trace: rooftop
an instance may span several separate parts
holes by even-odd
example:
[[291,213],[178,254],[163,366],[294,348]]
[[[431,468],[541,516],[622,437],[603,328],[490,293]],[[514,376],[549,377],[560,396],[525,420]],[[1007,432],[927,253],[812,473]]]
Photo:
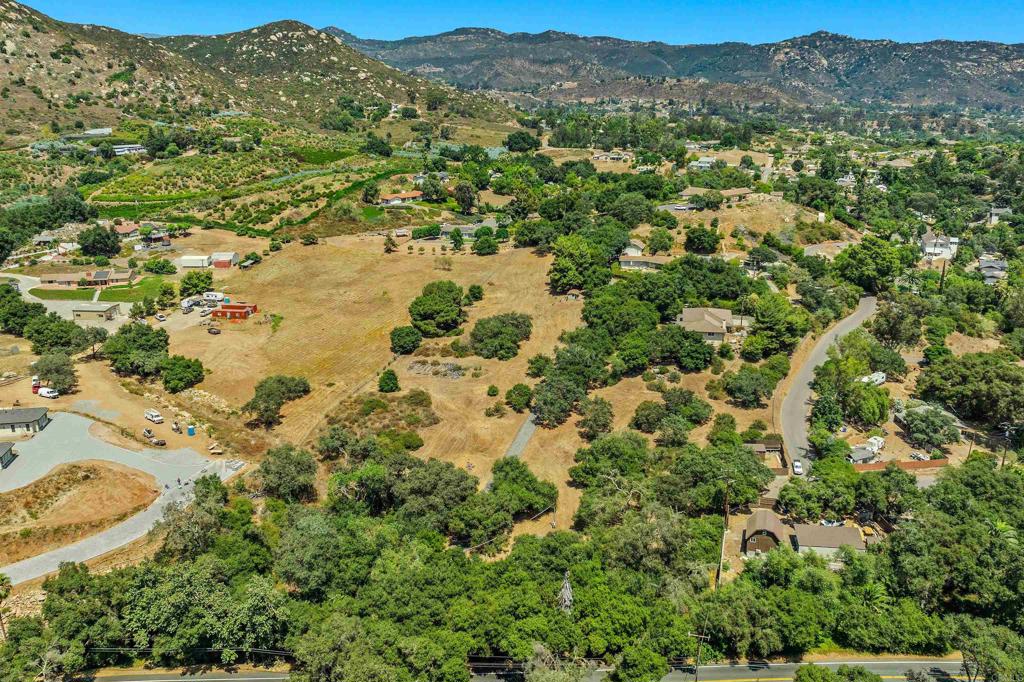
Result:
[[48,409],[43,407],[32,407],[30,408],[13,408],[0,410],[0,426],[27,423],[37,421],[48,413]]
[[858,550],[865,550],[865,544],[859,529],[848,526],[829,527],[815,524],[795,524],[794,529],[798,545],[804,547],[836,548],[846,545]]

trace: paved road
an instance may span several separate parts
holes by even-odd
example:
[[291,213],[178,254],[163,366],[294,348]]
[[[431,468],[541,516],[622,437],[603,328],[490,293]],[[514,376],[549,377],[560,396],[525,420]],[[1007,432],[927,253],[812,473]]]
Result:
[[536,430],[535,417],[531,412],[518,430],[513,440],[508,447],[504,455],[506,457],[517,458],[521,456],[526,446],[532,437]]
[[190,480],[205,474],[214,473],[224,479],[234,473],[225,461],[209,460],[191,449],[131,451],[98,439],[88,432],[94,421],[69,413],[54,413],[52,422],[29,440],[18,443],[15,448],[19,455],[9,467],[0,471],[0,493],[24,486],[42,477],[59,465],[84,460],[98,460],[114,462],[146,472],[155,478],[162,492],[147,509],[104,531],[67,546],[0,568],[0,573],[8,574],[14,585],[56,571],[60,563],[68,561],[80,562],[94,558],[131,542],[145,535],[162,516],[169,503],[189,500],[192,493]]
[[814,377],[814,368],[827,361],[827,350],[840,337],[854,330],[873,314],[878,303],[875,297],[865,297],[860,300],[856,309],[848,316],[842,319],[820,338],[798,371],[787,394],[784,398],[781,408],[782,432],[786,449],[792,461],[802,461],[805,471],[809,470],[808,453],[809,448],[807,418],[811,401],[811,392],[810,383]]
[[[909,669],[922,671],[938,682],[954,679],[963,679],[959,660],[915,659],[904,660],[892,659],[880,659],[864,660],[851,659],[844,661],[832,661],[816,664],[834,668],[840,665],[861,665],[885,679],[894,680],[905,680],[905,674]],[[288,679],[288,673],[245,671],[233,674],[220,671],[190,674],[132,672],[122,673],[112,670],[101,673],[96,679],[105,682],[269,682]],[[701,666],[698,679],[710,682],[787,682],[793,679],[793,674],[799,663],[768,664],[764,663],[739,663]],[[661,682],[691,682],[695,678],[692,669],[671,671]],[[473,680],[477,682],[504,679],[495,674],[473,675]],[[589,680],[598,680],[606,677],[608,670],[598,670],[588,676]]]

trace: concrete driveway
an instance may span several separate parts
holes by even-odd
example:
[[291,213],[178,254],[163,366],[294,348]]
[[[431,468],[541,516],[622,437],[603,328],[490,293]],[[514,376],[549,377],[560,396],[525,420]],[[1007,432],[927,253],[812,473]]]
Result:
[[96,460],[113,462],[137,469],[153,476],[161,490],[159,497],[144,511],[102,532],[61,548],[0,568],[16,584],[56,571],[63,562],[82,562],[104,554],[144,536],[162,518],[164,510],[171,502],[187,502],[192,496],[192,480],[203,475],[216,473],[223,481],[236,471],[229,461],[211,460],[191,449],[163,450],[146,449],[138,453],[103,441],[88,432],[93,420],[69,413],[54,413],[52,422],[29,440],[18,443],[14,449],[20,454],[8,468],[0,471],[0,492],[6,492],[29,484],[41,478],[59,465],[84,460]]
[[809,470],[808,451],[809,451],[807,419],[811,405],[811,383],[814,377],[814,369],[827,360],[827,351],[836,340],[857,328],[874,313],[878,301],[873,297],[865,297],[860,300],[856,309],[848,316],[841,320],[820,338],[804,362],[798,369],[789,391],[784,398],[781,408],[782,431],[786,449],[792,462],[800,461],[806,474]]

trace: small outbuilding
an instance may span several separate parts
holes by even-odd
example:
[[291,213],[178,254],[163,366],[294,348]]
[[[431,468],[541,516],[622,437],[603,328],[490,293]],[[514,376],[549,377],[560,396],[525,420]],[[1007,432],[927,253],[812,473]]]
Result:
[[81,303],[74,306],[73,311],[73,319],[84,321],[111,321],[121,312],[119,304],[115,303]]
[[240,260],[240,255],[236,252],[214,252],[211,257],[211,263],[214,268],[229,268],[238,264]]
[[207,268],[211,266],[212,260],[210,255],[185,255],[180,258],[181,267],[186,268]]
[[19,433],[17,432],[32,433],[42,430],[50,421],[47,408],[37,407],[29,408],[14,408],[0,410],[0,432]]
[[212,311],[211,316],[218,319],[239,320],[245,320],[258,311],[257,305],[243,302],[235,303],[224,303]]

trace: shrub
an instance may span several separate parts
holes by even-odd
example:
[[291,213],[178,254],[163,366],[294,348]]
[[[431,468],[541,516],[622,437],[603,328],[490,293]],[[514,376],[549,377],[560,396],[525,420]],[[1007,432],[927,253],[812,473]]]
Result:
[[398,378],[393,369],[387,369],[380,375],[378,383],[378,390],[383,393],[391,393],[399,391],[400,389]]
[[528,339],[532,332],[532,322],[530,316],[519,313],[508,313],[482,319],[477,322],[470,334],[470,338],[474,352],[478,355],[485,358],[497,358],[501,360],[508,360],[514,357],[518,352],[520,343]]
[[520,413],[528,409],[533,398],[533,391],[528,385],[520,383],[515,385],[506,392],[505,397],[506,403],[515,411]]
[[161,375],[164,388],[171,393],[177,393],[192,387],[203,381],[205,375],[204,368],[200,360],[179,355],[167,357],[163,364]]
[[391,352],[398,354],[411,354],[420,346],[423,337],[419,330],[412,326],[401,326],[393,329],[390,334]]

